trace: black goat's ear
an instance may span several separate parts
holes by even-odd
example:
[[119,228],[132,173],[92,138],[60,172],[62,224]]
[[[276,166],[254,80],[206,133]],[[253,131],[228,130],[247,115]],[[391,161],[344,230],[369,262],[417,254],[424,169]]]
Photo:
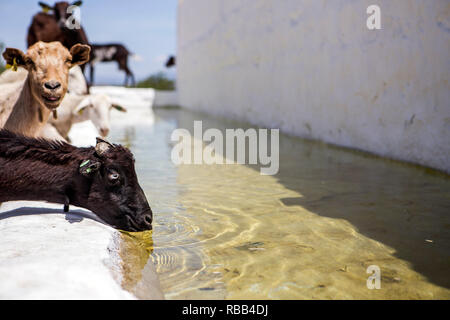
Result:
[[82,1],[76,1],[71,4],[72,5],[77,6],[81,6],[82,5]]
[[89,160],[85,160],[80,164],[79,171],[82,175],[89,177],[93,175],[92,174],[98,171],[101,166],[101,163],[97,161]]

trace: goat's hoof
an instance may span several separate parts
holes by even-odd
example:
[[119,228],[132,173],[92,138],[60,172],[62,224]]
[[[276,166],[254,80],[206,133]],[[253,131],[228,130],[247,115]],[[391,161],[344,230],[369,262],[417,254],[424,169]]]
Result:
[[69,205],[64,205],[64,212],[69,212]]

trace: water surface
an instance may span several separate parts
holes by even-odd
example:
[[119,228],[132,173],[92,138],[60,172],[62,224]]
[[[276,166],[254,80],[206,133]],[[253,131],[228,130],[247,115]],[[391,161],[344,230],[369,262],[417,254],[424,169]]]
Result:
[[[436,171],[302,139],[280,135],[280,172],[274,176],[261,176],[258,166],[234,165],[173,165],[170,159],[172,130],[184,127],[192,131],[194,120],[203,120],[203,128],[247,128],[246,124],[211,118],[201,114],[175,109],[171,110],[156,110],[153,124],[134,123],[114,128],[110,140],[128,145],[135,155],[139,179],[155,214],[154,231],[140,238],[125,237],[125,248],[121,254],[129,264],[123,285],[132,292],[145,278],[146,268],[154,262],[166,299],[450,299],[450,177]],[[381,290],[369,290],[366,285],[367,269],[372,264],[381,268]],[[145,290],[141,286],[138,297],[146,298]]]

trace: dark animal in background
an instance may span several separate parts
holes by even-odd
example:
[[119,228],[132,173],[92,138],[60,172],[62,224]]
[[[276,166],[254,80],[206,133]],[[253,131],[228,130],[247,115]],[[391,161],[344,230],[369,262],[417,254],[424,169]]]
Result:
[[[71,21],[72,13],[68,11],[69,6],[81,6],[82,1],[76,1],[71,4],[67,2],[57,2],[53,7],[39,1],[39,5],[43,8],[44,12],[40,12],[33,16],[32,22],[28,30],[27,41],[28,47],[39,41],[47,42],[60,41],[65,47],[69,49],[74,45],[78,43],[85,44],[89,44],[87,36],[84,30],[81,26],[78,28],[69,28],[67,21]],[[80,67],[84,70],[84,65]]]
[[63,204],[67,213],[70,204],[91,210],[105,222],[116,228],[128,231],[143,231],[152,229],[152,211],[140,186],[136,175],[133,156],[129,150],[119,145],[113,145],[97,137],[96,147],[84,148],[78,148],[66,143],[26,137],[6,130],[0,130],[0,202],[23,200],[38,201],[45,201]]
[[135,85],[135,79],[133,74],[128,66],[128,58],[131,54],[126,47],[121,44],[91,44],[91,58],[89,63],[90,67],[90,85],[94,85],[94,65],[99,62],[108,62],[115,61],[118,63],[119,69],[125,71],[126,75],[124,85],[126,86],[128,83],[128,79],[130,79],[133,86]]
[[175,56],[170,56],[167,61],[165,65],[168,68],[172,67],[176,65],[176,60]]

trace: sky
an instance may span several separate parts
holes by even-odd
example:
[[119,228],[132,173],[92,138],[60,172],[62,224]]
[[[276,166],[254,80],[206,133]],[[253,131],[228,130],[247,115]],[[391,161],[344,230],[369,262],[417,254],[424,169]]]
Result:
[[[138,59],[129,59],[129,66],[134,73],[137,81],[142,80],[150,75],[163,70],[171,78],[175,77],[175,69],[166,69],[164,65],[168,56],[176,54],[176,12],[177,0],[84,0],[80,8],[81,18],[81,24],[87,34],[90,43],[103,43],[118,42],[123,44],[132,52],[138,55]],[[0,41],[8,47],[13,47],[26,51],[26,39],[28,27],[31,23],[32,16],[41,10],[37,0],[0,0]],[[97,64],[95,70],[96,84],[122,84],[125,76],[124,72],[118,70],[117,63],[111,62]],[[52,6],[56,1],[49,0],[42,1]]]

